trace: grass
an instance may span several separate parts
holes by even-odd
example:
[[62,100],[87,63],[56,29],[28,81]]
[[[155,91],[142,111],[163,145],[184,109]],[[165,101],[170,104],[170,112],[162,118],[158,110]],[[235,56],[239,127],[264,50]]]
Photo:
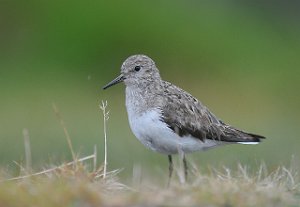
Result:
[[[26,161],[24,168],[20,163],[20,176],[14,177],[3,169],[0,174],[0,207],[9,207],[38,206],[48,207],[57,206],[127,206],[222,206],[226,207],[235,206],[243,207],[250,206],[300,206],[300,191],[299,176],[295,166],[288,167],[280,166],[276,169],[269,171],[264,163],[256,169],[252,169],[246,166],[238,165],[236,170],[224,167],[220,169],[212,168],[206,173],[201,173],[199,169],[193,162],[189,162],[190,170],[190,175],[187,182],[182,182],[182,166],[176,165],[176,173],[171,182],[170,187],[166,187],[166,179],[158,175],[144,177],[140,168],[136,166],[132,178],[133,182],[125,185],[118,178],[119,169],[111,171],[107,170],[107,144],[106,123],[109,117],[106,111],[107,103],[103,102],[101,108],[103,112],[105,128],[104,138],[105,150],[103,165],[97,166],[97,151],[88,156],[80,158],[72,151],[72,143],[64,124],[62,124],[74,161],[55,166],[49,165],[39,172],[34,172],[31,168],[31,157],[28,131],[24,130]],[[53,107],[60,123],[64,123],[57,108]]]
[[[254,173],[250,174],[246,167],[238,166],[238,170],[233,170],[226,168],[220,170],[212,169],[210,173],[204,174],[200,173],[194,166],[191,175],[187,183],[182,184],[177,177],[173,178],[170,188],[166,188],[165,181],[158,183],[154,177],[149,177],[131,186],[120,183],[117,177],[118,170],[107,172],[106,177],[103,177],[103,167],[98,168],[96,171],[90,171],[87,163],[81,162],[79,158],[76,162],[63,165],[46,170],[42,173],[26,177],[19,177],[13,180],[5,180],[0,183],[0,206],[7,207],[12,206],[16,207],[27,206],[43,206],[47,207],[58,206],[155,206],[230,206],[237,206],[241,207],[246,206],[299,206],[300,202],[300,187],[297,173],[292,169],[288,169],[284,167],[278,167],[275,171],[268,172],[265,166],[261,165],[259,169]],[[2,173],[2,179],[8,176]]]

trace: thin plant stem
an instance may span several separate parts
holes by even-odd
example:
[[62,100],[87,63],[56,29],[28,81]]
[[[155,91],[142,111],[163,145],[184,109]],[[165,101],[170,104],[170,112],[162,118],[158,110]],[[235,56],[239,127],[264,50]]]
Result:
[[73,161],[77,160],[76,159],[75,153],[73,148],[70,136],[65,124],[55,103],[53,103],[53,105],[52,103],[53,109],[55,113],[55,114],[60,122],[61,125],[64,131],[65,136],[70,150],[72,155]]
[[103,176],[104,180],[106,178],[107,166],[107,127],[106,122],[108,121],[109,117],[109,111],[106,111],[107,105],[108,105],[107,101],[102,101],[101,106],[100,104],[100,108],[102,111],[103,115],[103,119],[104,123],[103,121],[104,133],[104,163]]
[[94,154],[93,165],[93,169],[95,173],[97,169],[97,147],[98,146],[94,145]]
[[31,151],[29,135],[28,129],[24,128],[23,131],[24,142],[25,154],[25,158],[26,166],[25,168],[27,172],[30,172],[32,168],[32,160]]

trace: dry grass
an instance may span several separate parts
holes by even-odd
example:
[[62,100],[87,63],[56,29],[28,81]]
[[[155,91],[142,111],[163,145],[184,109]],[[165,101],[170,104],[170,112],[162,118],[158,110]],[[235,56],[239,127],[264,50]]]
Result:
[[80,161],[83,159],[78,159],[75,163],[73,162],[50,168],[38,173],[22,176],[15,178],[0,180],[0,207],[37,206],[49,207],[60,206],[98,206],[103,203],[103,196],[111,193],[125,190],[126,186],[120,183],[116,179],[116,175],[117,171],[108,172],[105,179],[103,179],[103,167],[101,167],[95,171],[89,171],[87,165]]
[[[195,167],[187,183],[181,185],[178,178],[174,178],[169,188],[166,188],[165,183],[155,184],[151,177],[132,187],[125,186],[118,181],[117,176],[118,171],[107,172],[105,180],[103,177],[103,166],[95,171],[90,171],[87,163],[78,160],[74,168],[74,163],[68,163],[39,174],[11,180],[5,180],[0,183],[0,207],[39,206],[51,207],[56,206],[145,206],[225,206],[237,206],[241,207],[248,206],[262,206],[266,207],[283,206],[299,206],[300,202],[300,187],[297,173],[292,169],[288,169],[284,167],[280,167],[272,172],[268,172],[263,164],[257,172],[250,174],[246,168],[238,165],[238,169],[233,171],[227,168],[218,171],[214,169],[210,173],[202,174]],[[6,178],[3,173],[2,178]]]
[[[91,207],[95,206],[210,206],[208,207],[218,206],[229,207],[234,206],[243,207],[262,206],[266,207],[287,206],[300,206],[300,193],[299,176],[295,167],[286,168],[282,166],[269,172],[266,166],[263,164],[256,170],[251,169],[251,171],[244,166],[239,165],[235,170],[224,167],[221,169],[216,169],[212,168],[209,173],[204,174],[200,172],[195,164],[190,163],[190,177],[186,183],[179,182],[182,170],[180,165],[177,169],[177,177],[174,177],[169,188],[166,187],[166,182],[161,178],[158,183],[155,183],[156,177],[149,177],[142,180],[141,169],[137,168],[134,170],[133,183],[127,186],[118,181],[117,175],[119,171],[107,171],[106,168],[107,163],[106,124],[104,136],[105,149],[104,162],[99,168],[97,165],[97,152],[95,149],[93,154],[79,159],[74,153],[71,140],[64,123],[56,107],[55,111],[66,134],[67,141],[74,161],[56,166],[48,167],[39,172],[34,172],[30,169],[31,164],[29,136],[28,131],[24,132],[25,146],[27,157],[24,169],[19,163],[22,175],[11,178],[10,174],[2,170],[0,173],[0,207],[19,207],[30,206],[43,207],[66,206]],[[108,115],[105,110],[107,105],[103,101],[102,108],[105,123],[108,119]]]
[[229,168],[224,168],[221,172],[214,169],[208,174],[202,174],[198,172],[194,173],[189,182],[183,185],[178,182],[173,183],[169,189],[162,189],[156,186],[149,187],[145,185],[135,195],[135,202],[140,202],[138,203],[160,206],[165,204],[173,206],[177,205],[184,206],[188,205],[189,206],[237,206],[241,207],[246,206],[273,206],[300,206],[299,192],[300,188],[296,172],[289,170],[284,167],[280,167],[274,171],[269,173],[264,165],[261,165],[261,167],[255,174],[250,174],[246,168],[238,165],[238,169],[233,172]]

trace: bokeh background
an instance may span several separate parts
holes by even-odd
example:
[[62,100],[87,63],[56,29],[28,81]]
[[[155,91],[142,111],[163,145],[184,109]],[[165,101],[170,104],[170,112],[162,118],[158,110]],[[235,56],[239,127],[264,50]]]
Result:
[[299,128],[300,104],[299,92],[300,70],[300,7],[298,1],[227,1],[221,2],[187,0],[149,1],[32,1],[9,1],[3,0],[0,4],[0,166],[11,169],[17,168],[13,161],[24,162],[24,144],[22,132],[25,127],[29,132],[34,167],[38,168],[47,164],[71,160],[71,155],[62,128],[53,111],[52,102],[57,105],[69,131],[76,152],[83,156],[93,154],[93,147],[96,143],[99,151],[99,161],[103,160],[103,128],[102,113],[99,108],[100,100],[107,100],[109,104],[110,116],[108,123],[108,156],[110,169],[124,168],[122,176],[130,176],[134,165],[139,165],[150,174],[168,170],[166,157],[149,151],[141,145],[130,131],[125,106],[124,85],[119,85],[104,91],[100,88],[119,74],[120,66],[129,55],[140,53],[147,54],[155,60],[164,79],[174,83],[193,94],[224,121],[247,131],[264,135],[268,138],[258,146],[228,146],[194,154],[188,157],[204,170],[211,166],[234,166],[239,162],[253,166],[257,165],[264,161],[269,167],[275,167],[279,164],[288,164],[293,157],[299,164],[300,148]]

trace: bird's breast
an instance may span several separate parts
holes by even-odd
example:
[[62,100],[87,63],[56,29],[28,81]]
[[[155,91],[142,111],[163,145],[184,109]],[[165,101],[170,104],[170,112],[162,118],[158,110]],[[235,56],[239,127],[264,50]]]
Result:
[[[176,151],[177,146],[172,138],[172,133],[171,129],[169,129],[167,125],[160,120],[160,114],[159,110],[152,109],[141,113],[141,114],[136,113],[132,110],[128,109],[128,117],[130,126],[133,133],[142,144],[151,150],[167,154],[171,151]],[[174,144],[174,147],[170,146]]]
[[165,154],[176,154],[180,150],[181,150],[187,153],[200,150],[203,150],[217,145],[217,143],[213,141],[212,142],[208,140],[204,142],[197,138],[193,137],[189,135],[181,137],[172,130],[169,127],[166,123],[162,121],[162,112],[160,108],[147,105],[144,100],[139,94],[135,94],[134,91],[126,91],[126,105],[128,116],[130,126],[133,133],[142,144],[151,150]]

